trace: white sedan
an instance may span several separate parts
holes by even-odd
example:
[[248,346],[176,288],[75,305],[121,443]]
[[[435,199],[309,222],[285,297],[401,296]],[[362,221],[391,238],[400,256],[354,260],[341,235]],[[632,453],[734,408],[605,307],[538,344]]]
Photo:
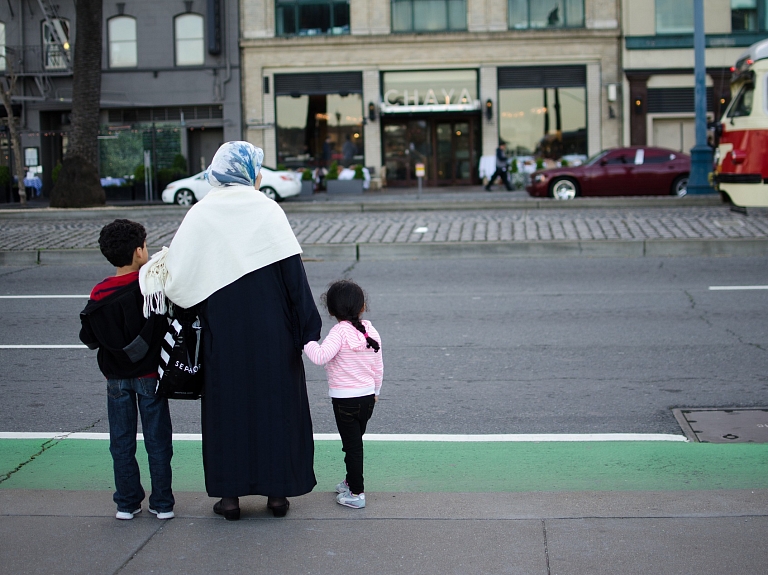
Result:
[[[200,200],[211,190],[211,186],[204,178],[204,171],[193,176],[169,183],[163,191],[161,197],[164,203],[173,203],[184,206],[189,206]],[[263,175],[260,190],[269,198],[279,202],[286,198],[299,195],[301,191],[301,174],[285,171],[276,171],[262,166],[261,171]]]

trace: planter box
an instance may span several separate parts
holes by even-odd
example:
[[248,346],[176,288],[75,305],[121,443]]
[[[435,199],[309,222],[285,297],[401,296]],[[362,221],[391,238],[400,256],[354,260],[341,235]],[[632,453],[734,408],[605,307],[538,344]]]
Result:
[[364,180],[327,180],[326,184],[327,194],[362,194]]
[[105,196],[107,200],[120,201],[129,201],[135,199],[133,186],[109,186],[103,188],[105,192]]
[[311,196],[314,191],[314,181],[310,180],[301,180],[301,196]]

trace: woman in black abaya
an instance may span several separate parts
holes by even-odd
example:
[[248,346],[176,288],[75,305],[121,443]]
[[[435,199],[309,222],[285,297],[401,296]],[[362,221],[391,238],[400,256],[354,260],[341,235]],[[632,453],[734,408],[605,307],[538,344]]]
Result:
[[308,284],[300,255],[301,250],[281,208],[258,191],[263,151],[245,142],[229,142],[220,148],[205,175],[214,188],[204,199],[190,209],[167,252],[162,255],[161,275],[165,295],[180,307],[196,307],[202,325],[203,367],[205,383],[202,405],[203,460],[208,496],[220,498],[213,510],[230,521],[240,518],[239,496],[267,495],[267,506],[276,517],[284,516],[289,507],[288,497],[309,493],[316,484],[313,468],[314,445],[301,350],[306,342],[320,338],[321,321]]

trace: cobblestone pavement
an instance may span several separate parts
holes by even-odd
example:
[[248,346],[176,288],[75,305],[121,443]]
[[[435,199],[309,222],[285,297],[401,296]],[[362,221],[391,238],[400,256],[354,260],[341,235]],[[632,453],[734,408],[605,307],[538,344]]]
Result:
[[[724,205],[712,207],[673,207],[657,208],[558,210],[529,210],[513,209],[461,211],[338,213],[289,213],[288,217],[301,245],[383,243],[518,242],[560,240],[582,241],[672,239],[768,238],[768,209],[750,209],[748,216],[731,211]],[[97,248],[99,229],[113,218],[83,220],[70,217],[59,219],[0,220],[0,250]],[[167,213],[137,218],[148,228],[148,245],[155,247],[169,244],[184,215]]]

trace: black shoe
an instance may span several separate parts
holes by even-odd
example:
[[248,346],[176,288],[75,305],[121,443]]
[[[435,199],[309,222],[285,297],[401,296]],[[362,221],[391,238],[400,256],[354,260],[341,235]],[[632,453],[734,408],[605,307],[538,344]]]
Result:
[[240,514],[239,501],[237,507],[226,509],[225,510],[222,506],[223,499],[213,505],[213,512],[219,515],[223,515],[226,520],[231,521],[236,521],[240,519]]
[[489,188],[491,187],[487,187],[486,186],[485,191],[489,192],[493,191]]
[[280,518],[286,515],[290,506],[290,502],[286,498],[282,497],[268,497],[267,508],[272,511],[274,517]]

